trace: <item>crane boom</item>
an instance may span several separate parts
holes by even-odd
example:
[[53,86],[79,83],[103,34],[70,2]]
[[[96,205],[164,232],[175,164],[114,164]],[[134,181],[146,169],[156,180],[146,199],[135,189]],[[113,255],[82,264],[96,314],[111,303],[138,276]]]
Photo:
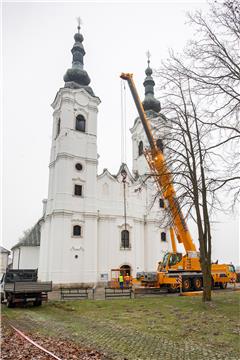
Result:
[[144,129],[150,146],[150,151],[146,154],[146,158],[150,167],[155,175],[156,182],[160,189],[163,194],[164,198],[168,201],[170,211],[172,219],[173,227],[177,237],[179,243],[183,243],[184,247],[186,251],[196,251],[196,248],[194,244],[190,233],[180,207],[173,184],[171,173],[168,169],[165,158],[162,151],[158,148],[154,139],[149,121],[147,117],[142,104],[138,95],[138,93],[133,80],[133,74],[127,73],[122,73],[120,77],[127,81],[141,120]]

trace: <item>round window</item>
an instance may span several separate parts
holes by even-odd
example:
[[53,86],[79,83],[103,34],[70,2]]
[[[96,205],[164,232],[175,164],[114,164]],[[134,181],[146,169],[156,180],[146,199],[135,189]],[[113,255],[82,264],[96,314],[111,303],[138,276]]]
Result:
[[79,171],[80,171],[84,168],[83,167],[81,163],[77,163],[75,166],[75,168]]

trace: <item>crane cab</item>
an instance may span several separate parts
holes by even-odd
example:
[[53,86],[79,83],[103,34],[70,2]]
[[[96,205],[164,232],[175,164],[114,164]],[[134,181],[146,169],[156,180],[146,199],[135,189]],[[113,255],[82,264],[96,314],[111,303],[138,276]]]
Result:
[[198,252],[189,252],[185,255],[183,257],[182,253],[176,252],[168,252],[163,256],[163,261],[158,264],[158,272],[166,272],[171,271],[175,272],[180,271],[200,271],[200,267],[199,254]]
[[159,262],[158,269],[158,271],[162,271],[166,272],[172,269],[173,270],[178,270],[183,268],[182,259],[182,254],[177,252],[167,252],[164,256],[162,262]]

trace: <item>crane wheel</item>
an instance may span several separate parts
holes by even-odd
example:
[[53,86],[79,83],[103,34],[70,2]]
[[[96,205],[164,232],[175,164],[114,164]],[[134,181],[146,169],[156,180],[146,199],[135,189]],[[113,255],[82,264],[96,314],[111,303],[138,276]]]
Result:
[[202,279],[199,277],[197,277],[193,279],[193,284],[194,288],[196,291],[200,291],[202,288]]
[[215,283],[213,277],[211,279],[211,289],[214,289],[215,287]]
[[168,292],[171,293],[176,293],[178,290],[178,285],[176,284],[170,284],[168,287]]
[[191,282],[189,278],[184,278],[182,281],[182,288],[183,292],[187,292],[191,290]]
[[227,282],[223,283],[220,283],[219,285],[221,289],[226,289],[227,287]]

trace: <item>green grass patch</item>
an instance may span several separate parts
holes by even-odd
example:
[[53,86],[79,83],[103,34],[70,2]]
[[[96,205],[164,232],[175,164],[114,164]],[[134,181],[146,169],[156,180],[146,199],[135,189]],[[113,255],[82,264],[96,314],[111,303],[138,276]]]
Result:
[[160,355],[170,359],[185,359],[186,351],[190,359],[200,360],[205,358],[228,359],[237,359],[239,352],[239,293],[235,292],[214,294],[211,304],[203,304],[200,297],[194,297],[162,296],[151,298],[97,301],[58,301],[50,302],[40,307],[32,307],[8,309],[3,305],[3,314],[23,328],[31,324],[34,331],[52,336],[69,338],[78,343],[104,351],[115,359],[160,359]]

